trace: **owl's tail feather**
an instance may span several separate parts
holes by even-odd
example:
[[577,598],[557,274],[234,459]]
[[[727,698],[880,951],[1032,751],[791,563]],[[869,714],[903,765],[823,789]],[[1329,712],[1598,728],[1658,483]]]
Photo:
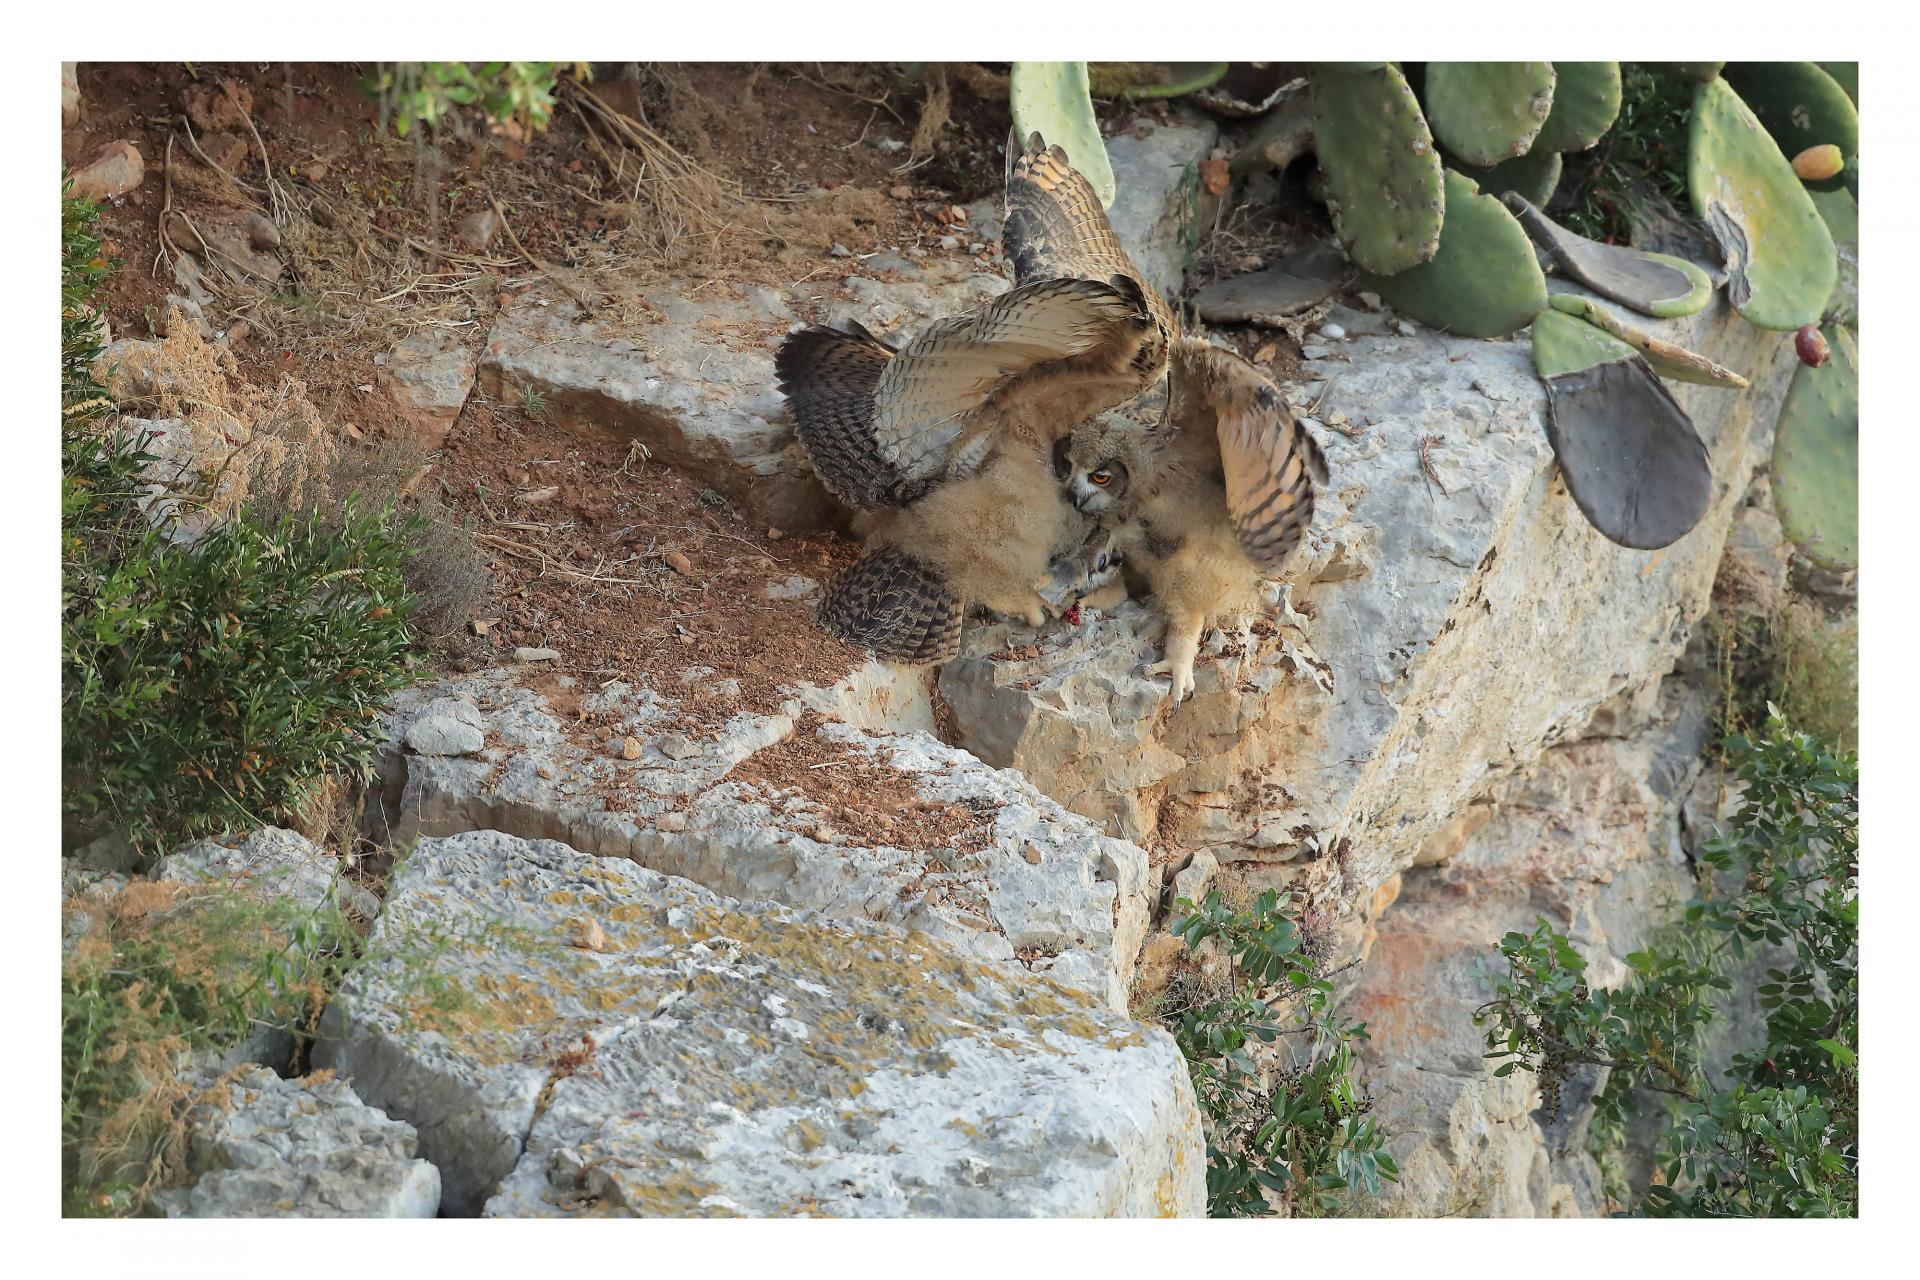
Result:
[[938,570],[896,546],[870,549],[829,586],[815,616],[825,629],[883,660],[914,664],[933,664],[947,661],[957,654],[963,606]]

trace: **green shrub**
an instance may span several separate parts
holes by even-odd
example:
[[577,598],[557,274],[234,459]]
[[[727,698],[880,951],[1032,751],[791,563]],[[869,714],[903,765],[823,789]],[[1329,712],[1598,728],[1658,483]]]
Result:
[[[1200,906],[1181,898],[1171,931],[1193,949],[1212,937],[1221,939],[1231,958],[1228,991],[1165,1017],[1185,1058],[1207,1127],[1208,1199],[1211,1216],[1318,1216],[1341,1211],[1359,1190],[1377,1197],[1382,1181],[1396,1181],[1399,1173],[1363,1091],[1354,1080],[1352,1044],[1367,1037],[1364,1024],[1350,1023],[1331,1011],[1333,983],[1319,971],[1278,894],[1269,890],[1247,911],[1234,911],[1213,891]],[[1290,1067],[1258,1065],[1251,1054],[1256,1044],[1272,1044],[1282,1037],[1297,1037]]]
[[[1536,1070],[1550,1105],[1567,1073],[1582,1063],[1611,1069],[1596,1102],[1596,1124],[1617,1131],[1650,1094],[1666,1101],[1669,1121],[1657,1160],[1661,1178],[1638,1195],[1638,1209],[1655,1216],[1855,1216],[1858,1202],[1857,758],[1789,729],[1774,710],[1764,738],[1734,737],[1727,743],[1745,790],[1733,823],[1705,846],[1706,881],[1675,929],[1626,959],[1632,976],[1619,990],[1593,989],[1584,980],[1585,963],[1559,932],[1542,920],[1531,934],[1511,933],[1499,945],[1505,968],[1494,977],[1495,996],[1475,1017],[1487,1031],[1488,1058],[1505,1059],[1495,1074]],[[1716,1074],[1702,1062],[1702,1032],[1723,1012],[1736,962],[1759,963],[1783,955],[1756,990],[1766,1017],[1766,1042]]]
[[120,829],[142,846],[297,816],[304,801],[331,776],[365,777],[374,744],[365,730],[380,702],[405,677],[410,602],[401,577],[410,527],[384,511],[305,512],[261,526],[242,509],[188,545],[177,545],[141,511],[142,469],[153,459],[106,417],[111,405],[88,369],[100,348],[86,303],[105,273],[88,205],[63,201],[62,626],[63,807],[69,845]]
[[511,124],[522,138],[545,127],[551,117],[560,72],[571,64],[556,62],[402,62],[377,64],[365,81],[366,91],[381,103],[383,123],[390,120],[396,132],[404,138],[415,125],[435,126],[459,107],[477,105],[489,120],[497,124]]
[[190,887],[137,880],[116,894],[87,904],[97,921],[63,962],[61,1109],[63,1176],[67,1212],[84,1216],[136,1212],[147,1192],[177,1175],[184,1121],[199,1089],[190,1068],[196,1055],[218,1054],[265,1026],[306,1035],[360,946],[346,918],[332,905],[315,910],[292,900],[216,885]]

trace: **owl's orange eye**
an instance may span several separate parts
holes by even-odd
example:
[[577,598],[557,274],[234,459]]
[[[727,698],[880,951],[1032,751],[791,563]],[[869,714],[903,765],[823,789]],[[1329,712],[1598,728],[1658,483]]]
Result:
[[1097,471],[1090,473],[1089,478],[1095,485],[1105,487],[1110,483],[1112,477],[1110,473],[1105,471]]

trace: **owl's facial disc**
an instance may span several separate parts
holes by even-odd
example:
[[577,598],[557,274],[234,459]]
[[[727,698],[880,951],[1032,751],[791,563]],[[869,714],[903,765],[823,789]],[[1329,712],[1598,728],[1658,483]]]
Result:
[[1109,460],[1090,468],[1075,468],[1068,482],[1069,494],[1077,510],[1088,515],[1098,515],[1108,510],[1124,496],[1129,478],[1126,466],[1116,460]]

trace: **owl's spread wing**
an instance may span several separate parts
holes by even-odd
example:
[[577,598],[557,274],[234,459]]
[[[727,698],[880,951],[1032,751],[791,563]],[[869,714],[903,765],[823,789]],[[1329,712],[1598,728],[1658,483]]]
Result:
[[1312,522],[1316,484],[1328,484],[1327,464],[1318,445],[1294,417],[1278,389],[1257,368],[1235,354],[1194,338],[1177,342],[1171,357],[1173,400],[1172,430],[1208,433],[1216,440],[1224,475],[1229,516],[1242,549],[1262,571],[1277,574]]
[[905,346],[881,375],[875,393],[874,435],[884,459],[906,476],[925,480],[939,476],[989,398],[1049,365],[1091,352],[1136,331],[1145,320],[1139,297],[1111,283],[1085,279],[1049,279],[1018,285],[977,313],[937,323]]
[[1118,239],[1091,185],[1070,163],[1060,146],[1047,146],[1036,132],[1022,146],[1017,136],[1009,138],[1002,248],[1019,284],[1050,278],[1107,280],[1120,274],[1138,283],[1144,293],[1152,293]]

